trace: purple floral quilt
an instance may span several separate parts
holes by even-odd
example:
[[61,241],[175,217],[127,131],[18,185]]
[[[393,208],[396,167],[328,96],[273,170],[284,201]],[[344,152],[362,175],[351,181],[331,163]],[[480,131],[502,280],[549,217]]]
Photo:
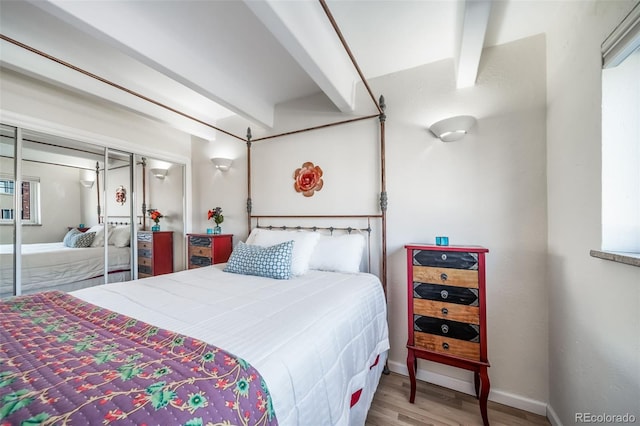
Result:
[[113,424],[124,425],[278,425],[267,387],[257,370],[241,359],[221,349],[198,340],[159,328],[86,302],[67,294],[55,291],[19,297],[0,302],[0,425],[30,425],[43,424],[62,425]]

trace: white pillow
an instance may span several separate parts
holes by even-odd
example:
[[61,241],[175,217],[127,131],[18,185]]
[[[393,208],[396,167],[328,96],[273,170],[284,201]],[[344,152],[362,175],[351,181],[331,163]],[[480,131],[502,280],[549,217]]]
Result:
[[360,272],[360,267],[365,246],[365,239],[363,235],[358,233],[353,233],[333,236],[325,235],[321,236],[313,252],[309,265],[310,269],[341,272],[354,273]]
[[93,226],[86,231],[87,232],[91,232],[95,233],[95,236],[93,241],[91,245],[91,247],[96,247],[105,245],[104,244],[104,226],[103,224],[99,224]]
[[[95,237],[90,247],[100,247],[104,245],[104,224],[93,225],[89,230],[85,232],[95,232]],[[109,234],[113,230],[114,226],[109,224]]]
[[301,275],[305,273],[309,270],[309,262],[313,252],[314,248],[319,240],[320,234],[316,232],[273,230],[254,228],[248,238],[246,244],[262,246],[267,247],[293,240],[294,242],[291,269],[292,275]]
[[130,245],[130,225],[117,225],[114,229],[110,229],[109,240],[109,244],[118,247],[125,247]]

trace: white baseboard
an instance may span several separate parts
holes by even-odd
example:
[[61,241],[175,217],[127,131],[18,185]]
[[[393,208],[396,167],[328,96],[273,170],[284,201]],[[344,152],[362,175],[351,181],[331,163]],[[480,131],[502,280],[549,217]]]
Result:
[[[550,408],[547,403],[500,390],[491,387],[489,396],[489,400],[512,407],[530,412],[538,415],[547,416]],[[471,395],[475,395],[475,389],[473,383],[440,374],[418,369],[416,375],[417,379],[421,380]],[[390,370],[403,375],[408,376],[408,370],[405,364],[394,362],[389,360],[388,365]],[[552,423],[555,426],[561,426],[561,423]],[[551,410],[554,415],[556,414]]]
[[552,426],[563,426],[557,414],[551,405],[547,405],[547,417],[549,420]]

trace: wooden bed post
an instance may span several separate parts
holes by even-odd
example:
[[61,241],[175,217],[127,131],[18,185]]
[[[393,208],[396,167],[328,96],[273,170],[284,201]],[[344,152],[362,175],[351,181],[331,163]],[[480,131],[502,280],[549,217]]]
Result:
[[98,224],[102,223],[101,222],[101,216],[100,197],[100,193],[99,172],[99,163],[97,160],[96,165],[96,174],[97,202],[97,206]]
[[252,136],[250,127],[248,127],[246,136],[247,140],[246,142],[247,146],[247,192],[248,192],[246,208],[247,212],[247,229],[248,235],[251,231],[251,216],[252,212],[251,185],[251,140]]
[[142,170],[142,202],[141,206],[142,214],[142,230],[146,230],[146,208],[147,210],[146,201],[146,158],[142,156],[141,160]]
[[387,256],[386,252],[387,247],[386,240],[386,214],[388,199],[387,201],[386,182],[385,153],[385,126],[386,116],[385,112],[386,108],[384,97],[381,95],[379,99],[379,107],[381,112],[379,116],[380,126],[380,142],[381,164],[381,183],[380,206],[382,217],[382,266],[381,279],[386,299],[387,289]]

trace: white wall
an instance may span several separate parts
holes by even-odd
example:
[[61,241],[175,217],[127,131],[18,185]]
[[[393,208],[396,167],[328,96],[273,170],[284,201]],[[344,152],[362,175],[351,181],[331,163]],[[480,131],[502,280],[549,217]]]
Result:
[[[491,398],[544,414],[548,397],[547,368],[546,203],[545,152],[545,64],[544,37],[535,37],[485,51],[477,86],[459,91],[455,87],[453,61],[439,62],[368,81],[376,95],[384,94],[388,105],[386,127],[387,160],[389,278],[388,283],[389,320],[391,341],[390,368],[405,373],[407,332],[405,243],[433,243],[435,235],[448,235],[452,244],[479,244],[489,248],[487,271],[490,375],[492,384]],[[252,144],[252,185],[254,214],[346,214],[377,213],[380,188],[378,119],[365,121]],[[246,235],[246,148],[243,142],[222,136],[214,143],[193,141],[195,199],[206,200],[194,209],[194,226],[206,229],[205,210],[221,204],[229,220],[224,229],[243,239]],[[318,96],[277,107],[275,133],[345,118],[319,111],[323,101]],[[470,113],[478,118],[478,126],[463,141],[445,144],[431,136],[426,126],[446,116]],[[321,191],[306,199],[294,191],[292,173],[306,160],[322,166],[326,185]],[[470,372],[421,362],[419,376],[470,392],[472,380]],[[217,150],[230,152],[237,159],[228,175],[215,172],[208,158]],[[359,113],[371,113],[370,101],[359,88]],[[247,127],[237,118],[221,124],[222,128],[242,129]],[[266,132],[254,128],[254,137]]]
[[589,257],[589,250],[601,248],[601,73],[600,44],[631,9],[635,1],[566,2],[566,18],[548,37],[548,64],[547,163],[549,232],[548,236],[549,336],[549,397],[552,419],[555,423],[574,424],[576,413],[586,412],[610,415],[632,413],[640,420],[640,292],[640,268]]

